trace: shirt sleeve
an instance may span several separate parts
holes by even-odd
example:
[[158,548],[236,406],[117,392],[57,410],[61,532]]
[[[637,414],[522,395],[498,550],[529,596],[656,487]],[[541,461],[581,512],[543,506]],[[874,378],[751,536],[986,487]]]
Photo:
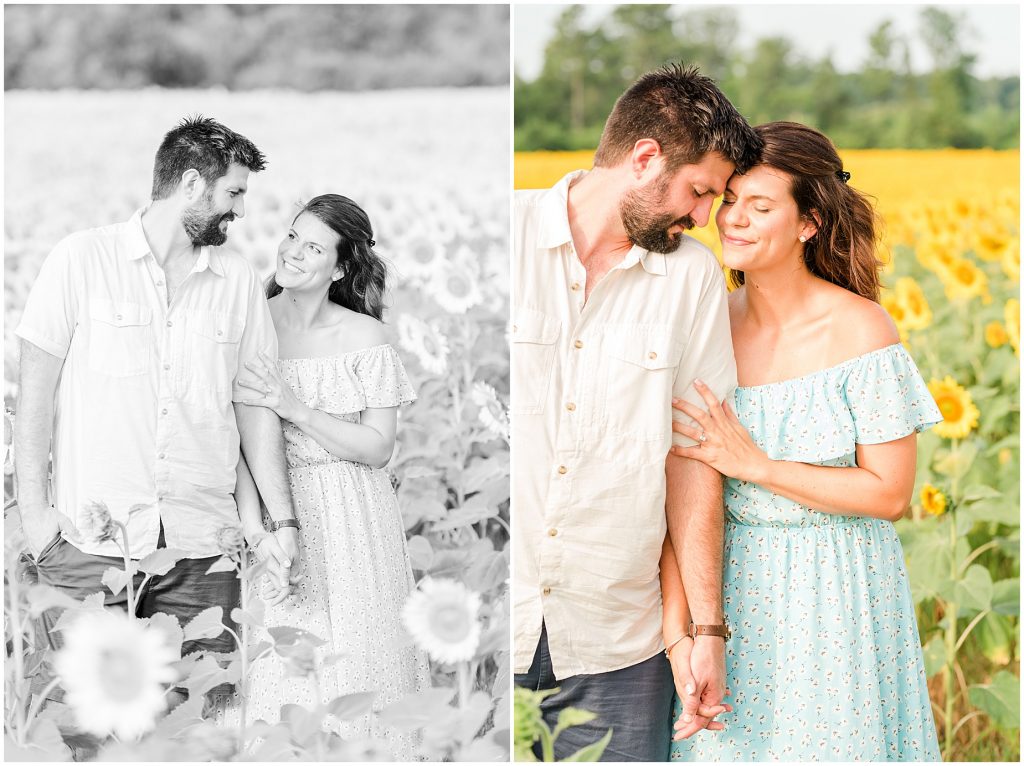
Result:
[[278,357],[278,342],[266,297],[263,292],[262,285],[251,265],[248,270],[249,282],[246,318],[239,346],[238,365],[232,385],[232,402],[253,399],[253,392],[239,385],[238,378],[244,375],[251,376],[244,364],[259,362],[259,356],[261,352],[276,361]]
[[[719,400],[731,399],[737,384],[736,366],[731,339],[731,331],[728,310],[728,297],[722,272],[716,265],[705,280],[693,316],[692,328],[676,373],[673,395],[706,410],[707,406],[693,385],[694,380],[700,379],[711,389]],[[694,446],[695,441],[673,431],[673,445]],[[673,407],[673,419],[694,427],[694,420]]]
[[79,293],[83,282],[73,277],[73,240],[65,237],[51,252],[44,261],[27,299],[20,322],[15,331],[16,335],[54,356],[62,359],[66,357],[77,325],[82,299]]

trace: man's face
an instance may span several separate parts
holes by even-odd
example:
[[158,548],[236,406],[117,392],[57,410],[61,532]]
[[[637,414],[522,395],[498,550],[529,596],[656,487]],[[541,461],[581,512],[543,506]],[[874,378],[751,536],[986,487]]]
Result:
[[682,166],[670,176],[662,173],[644,186],[625,193],[620,202],[620,216],[628,237],[635,245],[654,252],[669,253],[678,248],[683,232],[694,227],[707,225],[714,199],[722,194],[726,184],[734,170],[734,165],[719,153],[709,153],[699,163]]
[[247,190],[248,169],[241,165],[231,164],[224,175],[208,186],[198,203],[186,209],[182,219],[183,225],[194,246],[218,246],[226,243],[228,223],[236,218],[244,217],[244,196]]

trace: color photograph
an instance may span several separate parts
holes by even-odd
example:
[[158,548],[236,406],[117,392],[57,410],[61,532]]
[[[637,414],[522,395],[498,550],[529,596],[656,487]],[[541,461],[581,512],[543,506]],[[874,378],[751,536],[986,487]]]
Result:
[[512,458],[514,757],[516,761],[1020,761],[1019,7],[1014,5],[517,5],[514,17],[514,193],[511,304],[511,418]]
[[508,761],[510,737],[509,607],[508,252],[510,189],[509,6],[496,5],[197,5],[7,5],[5,24],[5,759],[52,761]]

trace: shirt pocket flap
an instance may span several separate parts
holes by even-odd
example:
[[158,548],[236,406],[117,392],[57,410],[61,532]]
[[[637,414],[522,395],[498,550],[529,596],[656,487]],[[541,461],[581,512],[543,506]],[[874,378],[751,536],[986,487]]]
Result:
[[198,316],[195,326],[198,333],[215,342],[222,343],[236,343],[240,341],[243,330],[243,324],[236,318],[228,315],[216,314],[211,313]]
[[648,370],[658,370],[677,366],[680,358],[680,348],[672,339],[670,329],[646,329],[634,332],[608,332],[605,341],[606,352],[610,356]]
[[529,343],[549,345],[557,341],[561,327],[560,321],[556,318],[532,309],[521,308],[516,310],[512,331],[512,342],[517,343]]
[[90,318],[117,327],[140,326],[149,325],[152,317],[152,311],[150,307],[141,304],[119,301],[113,301],[102,299],[90,300]]

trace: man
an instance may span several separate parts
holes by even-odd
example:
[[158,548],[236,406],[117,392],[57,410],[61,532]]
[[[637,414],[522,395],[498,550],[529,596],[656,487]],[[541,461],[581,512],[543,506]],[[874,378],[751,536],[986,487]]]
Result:
[[[722,194],[729,176],[752,165],[761,146],[756,134],[711,81],[692,69],[673,66],[645,75],[619,98],[605,126],[591,172],[572,172],[550,190],[519,192],[516,197],[512,337],[513,538],[515,542],[515,683],[535,689],[559,687],[541,706],[550,726],[567,705],[598,713],[596,721],[564,731],[555,744],[559,760],[613,729],[605,760],[661,761],[668,759],[673,674],[663,654],[659,562],[668,526],[698,633],[725,634],[721,601],[723,513],[721,476],[698,462],[669,455],[673,396],[701,402],[692,385],[699,378],[724,399],[736,384],[723,275],[712,252],[682,232],[707,224],[714,198]],[[724,689],[724,638],[719,635],[697,635],[690,659],[696,689],[686,699],[693,732],[719,711]]]
[[[152,578],[136,596],[138,616],[169,612],[183,625],[207,607],[222,606],[226,619],[240,596],[235,572],[205,573],[219,556],[215,532],[240,523],[233,497],[240,444],[269,513],[276,523],[296,525],[287,481],[281,425],[272,410],[232,404],[246,397],[236,378],[262,352],[277,358],[276,337],[257,275],[245,259],[222,248],[231,221],[242,217],[249,173],[263,170],[266,159],[251,141],[209,118],[188,118],[166,135],[156,154],[151,203],[124,223],[72,234],[59,243],[44,262],[16,332],[21,341],[20,394],[15,432],[19,508],[29,549],[35,559],[40,580],[77,598],[100,591],[108,605],[127,606],[126,590],[115,595],[101,583],[108,567],[123,569],[121,540],[77,534],[88,526],[89,508],[101,502],[126,529],[130,557],[139,560],[159,548],[175,549],[184,556],[168,574]],[[292,525],[274,531],[283,560],[298,561],[297,529]],[[186,642],[182,650],[232,651],[232,639],[227,632],[214,639]],[[60,631],[49,631],[58,615],[50,611],[42,617],[53,647],[61,646]],[[52,492],[47,484],[52,435]],[[231,692],[226,684],[214,691]]]

